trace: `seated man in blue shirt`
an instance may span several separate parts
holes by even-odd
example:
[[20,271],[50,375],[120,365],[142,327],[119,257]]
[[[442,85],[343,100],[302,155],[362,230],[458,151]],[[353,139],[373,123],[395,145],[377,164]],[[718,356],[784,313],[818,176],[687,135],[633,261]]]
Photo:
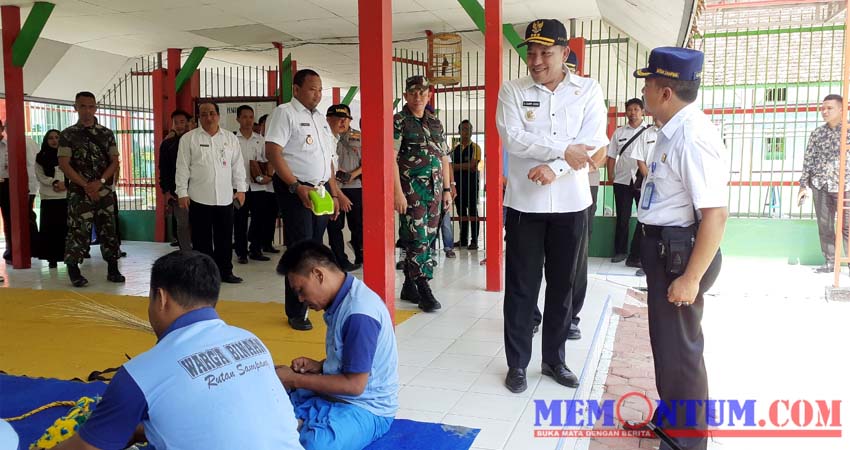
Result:
[[329,248],[315,241],[302,241],[289,248],[281,260],[280,266],[299,300],[313,310],[325,310],[324,319],[327,325],[325,361],[317,361],[304,357],[296,358],[290,366],[277,367],[278,376],[289,391],[297,419],[303,422],[300,429],[300,442],[308,450],[359,450],[384,435],[389,429],[398,408],[398,357],[392,320],[383,301],[361,281],[342,271]]
[[275,373],[273,361],[265,345],[253,333],[228,325],[219,319],[215,311],[221,280],[217,265],[209,256],[193,251],[177,251],[159,258],[153,265],[150,284],[149,319],[159,341],[153,348],[127,362],[118,370],[92,415],[75,436],[56,448],[61,450],[124,449],[131,443],[145,440],[158,449],[302,449],[291,404]]

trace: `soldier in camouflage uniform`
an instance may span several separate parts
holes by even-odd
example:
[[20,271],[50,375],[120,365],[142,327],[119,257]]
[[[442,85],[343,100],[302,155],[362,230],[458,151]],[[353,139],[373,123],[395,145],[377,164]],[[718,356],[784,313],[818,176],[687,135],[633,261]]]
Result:
[[430,245],[435,238],[440,219],[441,201],[446,209],[450,207],[452,199],[450,185],[450,162],[442,124],[433,114],[425,109],[431,97],[428,81],[422,76],[413,76],[406,79],[405,99],[406,103],[402,111],[394,116],[394,145],[397,153],[398,179],[396,183],[396,193],[395,206],[400,215],[400,238],[405,249],[405,279],[400,299],[418,303],[423,311],[430,312],[441,307],[431,291],[428,282],[432,277],[436,261]]
[[58,154],[60,167],[68,179],[68,230],[65,249],[65,260],[70,280],[75,287],[85,286],[89,281],[81,275],[79,268],[89,250],[93,223],[97,229],[103,258],[108,264],[107,281],[124,283],[125,279],[118,269],[119,245],[115,218],[116,198],[112,193],[112,187],[107,184],[117,170],[119,154],[114,136],[111,130],[97,123],[95,116],[97,108],[95,97],[89,92],[79,92],[75,99],[75,108],[79,116],[79,121],[61,132]]

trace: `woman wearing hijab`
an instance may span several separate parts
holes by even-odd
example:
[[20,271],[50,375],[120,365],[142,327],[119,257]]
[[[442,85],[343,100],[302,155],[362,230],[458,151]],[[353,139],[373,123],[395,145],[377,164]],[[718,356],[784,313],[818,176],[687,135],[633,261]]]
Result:
[[57,261],[64,261],[65,241],[67,230],[67,193],[65,176],[58,166],[59,131],[51,128],[46,134],[43,140],[40,152],[36,155],[36,176],[40,185],[41,206],[40,221],[40,242],[42,246],[40,258],[49,261],[49,268],[57,268]]

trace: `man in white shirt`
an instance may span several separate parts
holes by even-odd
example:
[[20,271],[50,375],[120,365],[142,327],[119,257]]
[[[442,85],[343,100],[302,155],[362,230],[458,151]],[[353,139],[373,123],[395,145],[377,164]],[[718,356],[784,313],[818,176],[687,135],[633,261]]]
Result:
[[[260,209],[255,208],[251,201],[261,202],[261,199],[254,195],[255,185],[257,192],[265,193],[271,179],[259,178],[260,183],[265,180],[265,184],[257,184],[257,179],[252,176],[251,163],[256,161],[258,152],[264,152],[265,143],[263,137],[253,131],[254,125],[254,109],[247,105],[242,105],[237,108],[237,118],[240,128],[235,134],[239,142],[242,155],[248,188],[245,204],[241,205],[234,213],[234,249],[237,256],[237,261],[241,264],[248,264],[248,258],[259,261],[269,261],[270,258],[262,254],[262,246],[257,247],[254,242],[256,239],[252,240],[252,247],[249,253],[248,242],[252,232],[255,239],[260,225],[259,215],[254,213]],[[249,215],[251,224],[249,230]]]
[[630,267],[639,267],[639,238],[637,227],[629,249],[629,230],[632,213],[632,201],[639,205],[640,193],[640,188],[636,183],[636,176],[638,172],[637,164],[632,155],[645,128],[643,121],[644,113],[644,105],[640,99],[632,98],[625,103],[628,123],[615,131],[608,148],[607,157],[607,171],[608,181],[612,183],[615,198],[616,210],[615,243],[615,255],[610,262],[617,263],[627,259],[626,265]]
[[[288,246],[308,238],[322,243],[329,218],[335,218],[339,208],[338,198],[341,194],[334,178],[333,160],[337,143],[323,114],[316,109],[322,97],[322,80],[314,70],[301,69],[293,77],[293,98],[291,102],[277,107],[271,114],[266,124],[266,155],[275,172],[273,184],[284,225],[285,244]],[[301,303],[287,281],[285,281],[285,309],[289,324],[293,329],[304,331],[312,329],[312,324],[307,316],[307,306]],[[331,195],[334,205],[334,215],[314,215],[308,193],[317,190],[323,185],[327,195]],[[279,262],[277,272],[282,274]]]
[[506,223],[505,350],[509,369],[504,385],[515,394],[527,389],[526,370],[531,354],[534,310],[538,299],[541,274],[545,270],[547,284],[543,317],[542,372],[564,386],[577,387],[578,379],[565,365],[565,345],[572,317],[572,294],[577,260],[586,245],[587,209],[591,204],[587,167],[593,165],[591,155],[608,142],[606,131],[607,113],[598,82],[569,73],[564,64],[569,54],[566,29],[559,20],[535,20],[528,25],[523,45],[528,45],[529,77],[508,81],[501,88],[497,113],[497,124],[508,158],[508,181],[505,202],[507,208]]
[[193,250],[212,256],[219,269],[223,283],[241,283],[242,279],[234,275],[232,269],[233,201],[244,204],[247,187],[242,153],[236,136],[218,126],[220,118],[218,105],[210,102],[199,105],[200,127],[188,132],[181,137],[179,146],[175,181],[179,207],[188,209]]
[[[674,47],[655,48],[648,58],[648,67],[635,71],[635,77],[647,79],[643,91],[648,112],[662,124],[649,163],[638,214],[642,232],[640,258],[647,277],[650,339],[653,352],[656,385],[662,403],[652,419],[659,429],[669,428],[687,432],[674,439],[680,449],[704,450],[707,446],[706,404],[709,399],[707,374],[703,357],[704,341],[701,326],[704,304],[703,294],[711,287],[719,273],[721,263],[720,246],[727,218],[728,166],[724,161],[728,153],[717,128],[694,102],[698,96],[704,57],[702,52]],[[670,446],[662,442],[660,449],[669,450]]]

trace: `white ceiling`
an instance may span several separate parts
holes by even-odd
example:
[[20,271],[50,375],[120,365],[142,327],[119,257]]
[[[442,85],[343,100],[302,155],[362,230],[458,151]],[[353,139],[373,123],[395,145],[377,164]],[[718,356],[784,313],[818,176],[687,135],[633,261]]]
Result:
[[[66,99],[75,92],[70,86],[84,83],[94,92],[103,92],[114,77],[123,75],[129,58],[151,54],[172,47],[187,49],[202,45],[211,49],[204,62],[205,66],[228,64],[254,65],[276,65],[277,52],[269,47],[272,39],[291,45],[301,41],[321,42],[287,49],[298,62],[299,67],[315,67],[324,77],[326,86],[358,85],[359,46],[333,45],[342,42],[357,42],[357,0],[51,0],[56,6],[25,69],[25,86],[30,96]],[[524,24],[536,18],[547,17],[562,19],[601,17],[648,46],[676,44],[685,6],[694,4],[692,0],[503,0],[503,22],[518,24],[521,33]],[[456,0],[393,0],[393,40],[424,37],[425,29],[436,32],[471,30],[475,25]],[[464,50],[483,52],[483,40],[479,32],[464,33]],[[23,23],[33,2],[0,0],[0,4],[20,5]],[[425,41],[397,43],[396,47],[425,50]],[[263,52],[234,51],[234,47],[269,48]],[[60,80],[74,78],[80,81],[63,84]]]

